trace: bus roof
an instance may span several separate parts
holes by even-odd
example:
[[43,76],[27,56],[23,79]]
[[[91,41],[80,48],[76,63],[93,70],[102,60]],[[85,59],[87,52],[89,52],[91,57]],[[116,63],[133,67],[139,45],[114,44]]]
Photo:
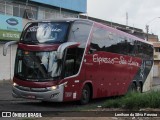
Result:
[[80,21],[84,21],[93,23],[94,21],[86,19],[76,18],[60,18],[58,19],[53,19],[41,20],[33,21],[33,23],[36,22],[69,22]]

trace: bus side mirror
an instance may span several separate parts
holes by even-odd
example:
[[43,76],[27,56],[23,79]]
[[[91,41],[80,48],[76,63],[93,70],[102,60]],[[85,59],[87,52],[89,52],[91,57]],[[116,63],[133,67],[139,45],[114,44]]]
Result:
[[7,42],[3,47],[3,56],[6,56],[7,52],[8,46],[15,44],[19,43],[17,42],[19,41],[9,41],[11,42]]
[[77,47],[81,44],[77,42],[67,42],[62,44],[58,47],[57,54],[57,59],[62,59],[63,57],[64,50],[67,48]]

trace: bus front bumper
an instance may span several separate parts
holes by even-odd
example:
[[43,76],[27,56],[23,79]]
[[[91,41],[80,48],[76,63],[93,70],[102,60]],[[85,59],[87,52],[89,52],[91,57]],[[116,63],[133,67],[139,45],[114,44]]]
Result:
[[47,101],[57,102],[61,102],[63,101],[64,85],[63,84],[59,85],[56,89],[53,90],[52,88],[31,88],[17,85],[12,87],[12,96],[18,98],[34,99],[38,100]]

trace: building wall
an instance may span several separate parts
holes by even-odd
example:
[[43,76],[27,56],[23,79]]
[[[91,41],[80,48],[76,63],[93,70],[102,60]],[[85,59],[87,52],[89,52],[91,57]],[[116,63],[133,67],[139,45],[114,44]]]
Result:
[[87,7],[87,0],[29,0],[31,1],[44,4],[50,5],[62,8],[71,10],[83,13],[86,13]]
[[158,36],[153,34],[148,34],[148,41],[153,44],[154,48],[154,65],[153,69],[154,67],[153,72],[154,73],[153,76],[156,77],[160,77],[160,43],[158,39]]
[[14,70],[14,66],[16,51],[17,45],[12,45],[12,46],[8,48],[7,53],[7,55],[5,56],[3,56],[3,44],[0,44],[0,54],[1,52],[0,59],[0,80],[9,80],[13,78]]
[[64,18],[77,18],[79,14],[78,13],[74,13],[66,11],[60,10],[62,11],[55,9],[47,8],[40,6],[38,7],[38,11],[37,15],[39,20],[44,19],[49,19]]

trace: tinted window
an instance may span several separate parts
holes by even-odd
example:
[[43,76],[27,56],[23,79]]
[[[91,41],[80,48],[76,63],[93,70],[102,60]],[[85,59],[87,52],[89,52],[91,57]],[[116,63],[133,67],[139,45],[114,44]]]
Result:
[[151,59],[153,56],[153,47],[150,45],[145,43],[139,42],[138,43],[138,56],[144,59]]
[[19,17],[19,7],[17,6],[13,6],[13,15]]
[[84,48],[89,36],[91,30],[92,24],[93,23],[80,21],[75,21],[72,25],[70,32],[69,39],[68,41],[80,42],[82,44],[79,46]]
[[43,23],[29,23],[23,33],[24,33],[22,37],[22,41],[28,42],[47,43],[61,43],[66,41],[67,31],[68,31],[69,23],[54,22],[50,23],[52,22],[48,22]]
[[119,44],[120,44],[122,40],[114,33],[110,32],[103,28],[98,27],[94,27],[92,39],[90,46],[90,52],[93,53],[95,51],[104,51],[108,52],[119,53],[121,48]]
[[64,64],[64,77],[72,76],[73,75],[77,74],[80,68],[80,65],[81,63],[84,50],[83,48],[68,48],[66,52],[66,56]]
[[126,55],[134,56],[136,57],[140,57],[144,59],[148,59],[152,58],[153,54],[153,50],[152,46],[142,42],[138,41],[137,40],[126,37],[123,35],[119,35],[115,33],[113,33],[103,28],[99,27],[94,27],[93,31],[92,40],[90,44],[90,48],[89,52],[92,53],[94,53],[96,51],[103,51],[115,53]]

